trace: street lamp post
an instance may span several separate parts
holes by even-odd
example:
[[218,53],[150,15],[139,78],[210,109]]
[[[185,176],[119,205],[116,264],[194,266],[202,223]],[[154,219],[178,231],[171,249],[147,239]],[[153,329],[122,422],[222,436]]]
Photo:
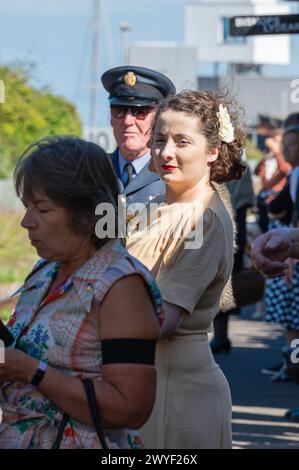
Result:
[[129,23],[127,22],[122,22],[120,25],[120,30],[122,34],[123,57],[124,65],[128,65],[129,59],[129,32],[131,31],[131,27]]

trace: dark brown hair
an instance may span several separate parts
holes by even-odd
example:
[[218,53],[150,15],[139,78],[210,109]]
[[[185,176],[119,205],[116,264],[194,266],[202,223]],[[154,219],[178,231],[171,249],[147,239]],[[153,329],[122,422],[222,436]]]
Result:
[[[198,117],[199,121],[199,130],[203,133],[207,140],[209,149],[214,148],[219,148],[219,155],[216,161],[210,164],[210,182],[222,183],[241,178],[246,169],[246,165],[242,162],[241,158],[244,148],[245,137],[240,124],[239,111],[233,100],[229,100],[226,91],[220,91],[216,92],[208,91],[201,92],[195,91],[187,90],[171,96],[162,101],[158,107],[153,126],[153,130],[160,114],[169,109]],[[226,143],[222,141],[219,135],[219,121],[217,116],[220,104],[226,107],[229,113],[232,124],[234,127],[234,140],[230,143]]]
[[285,120],[283,125],[285,130],[288,127],[298,125],[299,127],[299,113],[297,112],[289,114]]
[[[85,234],[90,237],[91,241],[96,248],[100,248],[108,239],[98,239],[95,233],[96,224],[100,217],[95,215],[95,208],[100,203],[111,203],[115,208],[116,215],[119,191],[116,177],[109,159],[105,151],[97,145],[72,136],[58,136],[45,138],[29,146],[21,156],[17,164],[14,175],[16,192],[19,197],[26,200],[32,198],[34,191],[41,190],[57,204],[67,209],[70,217],[70,225],[75,232]],[[117,215],[115,225],[117,230]]]
[[289,133],[291,132],[297,134],[299,134],[299,113],[293,113],[289,115],[288,115],[284,123],[284,136]]

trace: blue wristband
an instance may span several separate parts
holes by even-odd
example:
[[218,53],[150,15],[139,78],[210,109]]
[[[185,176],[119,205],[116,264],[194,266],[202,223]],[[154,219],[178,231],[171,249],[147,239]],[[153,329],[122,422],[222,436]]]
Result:
[[38,387],[44,377],[45,374],[48,367],[49,366],[45,363],[41,361],[40,361],[36,372],[31,381],[31,385]]

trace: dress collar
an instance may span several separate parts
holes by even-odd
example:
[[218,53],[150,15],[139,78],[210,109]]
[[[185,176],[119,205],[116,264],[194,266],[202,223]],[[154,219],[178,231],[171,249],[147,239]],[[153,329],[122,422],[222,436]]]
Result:
[[[104,271],[110,266],[117,257],[119,252],[124,252],[125,248],[120,239],[111,239],[99,250],[94,253],[83,265],[68,278],[68,282],[71,282],[87,312],[90,312],[95,291],[95,286]],[[12,295],[16,296],[33,288],[47,290],[51,279],[53,279],[59,267],[59,262],[48,262],[44,260],[40,260],[34,267],[22,286]],[[64,295],[62,290],[61,295]]]

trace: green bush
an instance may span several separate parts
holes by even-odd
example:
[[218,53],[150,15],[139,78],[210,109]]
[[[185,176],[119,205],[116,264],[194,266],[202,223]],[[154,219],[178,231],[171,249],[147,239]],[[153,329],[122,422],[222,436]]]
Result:
[[5,307],[6,308],[0,309],[0,319],[1,319],[5,322],[9,319],[11,312],[11,310],[10,309]]
[[5,103],[0,103],[0,178],[9,178],[13,170],[17,158],[32,142],[49,135],[68,134],[81,136],[82,132],[81,124],[78,115],[74,106],[63,97],[53,95],[49,90],[44,88],[39,89],[31,85],[31,81],[34,68],[22,65],[17,65],[13,66],[0,66],[0,80],[2,80],[5,86]]
[[250,138],[248,138],[247,137],[245,146],[246,148],[246,157],[249,159],[255,160],[259,161],[263,156],[263,154],[256,146]]
[[31,245],[27,235],[27,231],[20,226],[20,222],[23,214],[12,211],[0,211],[0,225],[1,229],[0,234],[0,285],[14,283],[22,283],[28,273],[37,259],[36,251]]

